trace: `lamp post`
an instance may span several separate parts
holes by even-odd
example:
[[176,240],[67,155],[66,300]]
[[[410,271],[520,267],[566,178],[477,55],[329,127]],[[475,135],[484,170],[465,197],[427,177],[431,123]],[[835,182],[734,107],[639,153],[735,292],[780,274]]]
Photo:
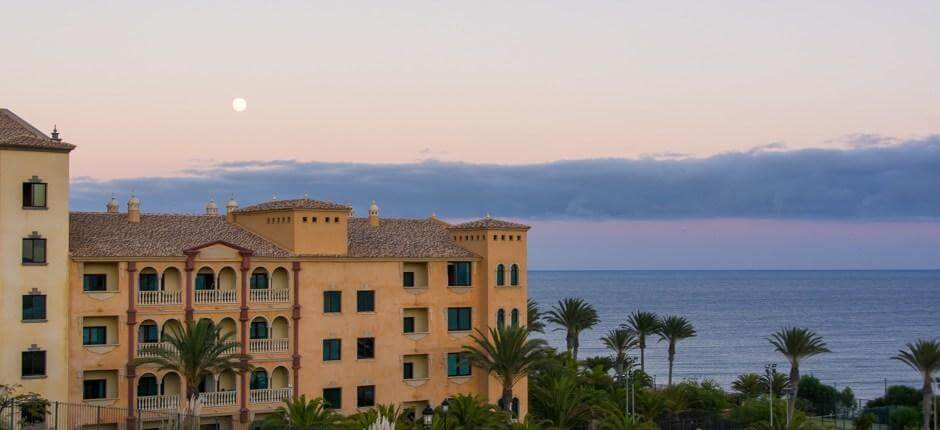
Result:
[[612,368],[608,370],[608,374],[616,381],[619,379],[624,382],[625,396],[625,416],[630,417],[632,423],[632,415],[630,409],[630,396],[629,377],[620,372],[616,371],[616,370]]
[[449,401],[446,397],[442,402],[441,407],[443,418],[443,428],[446,430],[448,426],[447,416],[449,409]]
[[[793,390],[791,386],[786,386],[783,390],[784,398],[790,399],[793,394]],[[787,428],[789,428],[790,422],[790,403],[788,400],[787,404],[786,423]],[[795,409],[795,404],[794,407]]]
[[[937,402],[938,396],[934,395],[936,396],[933,396],[934,410],[934,430],[936,430],[940,429],[940,427],[938,427],[938,412],[940,412],[940,408],[939,410]],[[940,390],[940,377],[938,377],[934,379],[936,381],[938,390]]]
[[774,400],[773,377],[776,372],[776,363],[772,363],[768,364],[765,364],[765,374],[768,382],[769,398],[769,403],[770,411],[769,415],[770,421],[770,426],[772,430],[774,427],[774,419],[773,406]]
[[434,411],[429,404],[425,406],[422,412],[422,416],[423,426],[425,430],[430,430],[433,418]]

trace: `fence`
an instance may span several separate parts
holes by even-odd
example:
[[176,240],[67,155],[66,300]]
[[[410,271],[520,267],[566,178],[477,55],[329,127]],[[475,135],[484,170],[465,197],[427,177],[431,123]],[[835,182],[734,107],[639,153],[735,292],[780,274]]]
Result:
[[167,430],[199,430],[199,418],[182,412],[176,413],[161,411],[136,410],[135,419],[130,422],[127,408],[122,408],[60,402],[52,402],[45,406],[34,402],[17,404],[16,403],[0,405],[0,430]]

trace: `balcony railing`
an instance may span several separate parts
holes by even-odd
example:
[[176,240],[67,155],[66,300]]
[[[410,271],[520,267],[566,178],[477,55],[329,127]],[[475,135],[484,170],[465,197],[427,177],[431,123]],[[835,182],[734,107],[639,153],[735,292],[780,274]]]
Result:
[[153,353],[154,349],[158,348],[167,349],[172,349],[173,345],[166,342],[147,342],[145,343],[137,343],[137,357],[151,357],[157,355]]
[[277,289],[253,289],[249,290],[249,298],[252,303],[285,303],[289,302],[289,290],[285,288],[281,288]]
[[237,398],[236,391],[232,390],[233,391],[225,391],[202,393],[199,394],[199,400],[202,405],[208,407],[215,407],[235,405]]
[[179,395],[154,395],[152,396],[141,396],[137,397],[137,408],[140,410],[164,410],[169,409],[174,410],[179,409]]
[[182,291],[138,291],[138,304],[143,306],[156,305],[177,305],[182,303]]
[[195,290],[195,302],[198,304],[230,304],[237,303],[236,290],[226,290],[217,289],[213,290]]
[[288,352],[289,348],[289,342],[288,338],[279,338],[275,339],[249,339],[249,352],[256,353],[279,353]]
[[249,394],[250,403],[277,403],[290,398],[292,393],[292,387],[288,386],[283,388],[257,389],[250,390],[250,396]]

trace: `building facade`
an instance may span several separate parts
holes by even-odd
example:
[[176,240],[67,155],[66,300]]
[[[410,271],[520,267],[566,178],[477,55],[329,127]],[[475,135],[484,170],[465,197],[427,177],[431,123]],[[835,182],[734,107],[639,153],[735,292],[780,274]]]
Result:
[[[223,215],[212,201],[201,215],[143,213],[140,200],[133,195],[122,212],[113,198],[104,212],[68,212],[68,154],[74,147],[37,131],[8,111],[1,111],[0,120],[0,224],[8,239],[0,248],[4,269],[0,275],[4,339],[14,339],[2,353],[1,383],[16,383],[51,399],[128,408],[139,416],[143,411],[178,410],[187,404],[185,384],[180,375],[150,366],[131,366],[129,362],[162,343],[169,330],[188,321],[209,320],[224,333],[232,333],[256,370],[243,374],[228,372],[207,376],[198,386],[201,414],[220,428],[240,428],[276,408],[283,399],[292,396],[322,397],[346,415],[382,402],[420,408],[459,393],[478,394],[495,403],[501,395],[497,380],[468,365],[461,351],[473,332],[502,324],[526,324],[528,226],[490,218],[453,225],[433,217],[422,219],[381,218],[374,201],[366,217],[354,217],[350,206],[310,199],[278,200],[242,207],[230,199]],[[527,384],[523,379],[515,388],[514,408],[525,415]],[[30,147],[17,137],[27,131],[33,136]]]

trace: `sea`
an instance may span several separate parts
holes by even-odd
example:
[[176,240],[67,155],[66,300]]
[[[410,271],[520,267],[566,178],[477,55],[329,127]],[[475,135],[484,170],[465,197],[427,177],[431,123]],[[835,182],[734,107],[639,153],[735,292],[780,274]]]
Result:
[[[774,331],[787,326],[807,327],[820,334],[832,352],[810,358],[801,364],[801,371],[839,388],[850,387],[862,401],[882,396],[887,385],[903,384],[920,388],[919,375],[900,361],[890,359],[907,343],[920,338],[940,339],[940,271],[529,271],[529,294],[545,312],[564,297],[579,297],[591,303],[598,311],[601,321],[595,328],[582,333],[580,357],[610,355],[599,340],[605,333],[623,323],[633,310],[653,311],[661,315],[680,315],[689,319],[697,331],[697,336],[678,343],[673,381],[686,379],[713,380],[728,388],[737,375],[748,372],[762,373],[766,364],[776,363],[778,371],[788,372],[789,366],[784,357],[775,351],[767,339]],[[667,375],[666,345],[653,340],[646,351],[646,369],[662,385]],[[549,324],[543,336],[554,348],[565,349],[564,332]]]

